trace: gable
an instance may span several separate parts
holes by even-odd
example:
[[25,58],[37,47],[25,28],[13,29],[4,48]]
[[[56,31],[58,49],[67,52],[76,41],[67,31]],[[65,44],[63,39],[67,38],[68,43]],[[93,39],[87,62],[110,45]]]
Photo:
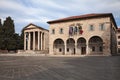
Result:
[[48,31],[48,30],[41,27],[31,23],[29,24],[25,27],[22,29],[24,30],[37,29]]
[[24,28],[26,29],[37,29],[39,28],[34,25],[29,25]]

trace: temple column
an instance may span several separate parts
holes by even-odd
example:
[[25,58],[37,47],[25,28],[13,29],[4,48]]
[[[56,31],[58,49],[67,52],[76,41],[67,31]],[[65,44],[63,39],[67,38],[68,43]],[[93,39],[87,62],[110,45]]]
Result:
[[24,32],[24,50],[26,50],[26,32]]
[[33,50],[35,50],[35,30],[33,33]]
[[38,30],[38,50],[40,50],[40,32]]
[[42,42],[42,35],[43,33],[41,31],[41,51],[43,49]]
[[32,46],[30,44],[31,40],[30,42],[31,38],[31,35],[29,31],[28,35],[29,33],[28,44],[28,50],[30,50],[30,46]]

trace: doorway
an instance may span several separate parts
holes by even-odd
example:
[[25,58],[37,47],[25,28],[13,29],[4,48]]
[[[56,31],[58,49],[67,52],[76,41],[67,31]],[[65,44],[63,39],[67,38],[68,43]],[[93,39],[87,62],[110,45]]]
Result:
[[86,47],[81,47],[81,55],[85,55],[86,53]]
[[76,52],[74,47],[74,54],[73,52],[74,56]]

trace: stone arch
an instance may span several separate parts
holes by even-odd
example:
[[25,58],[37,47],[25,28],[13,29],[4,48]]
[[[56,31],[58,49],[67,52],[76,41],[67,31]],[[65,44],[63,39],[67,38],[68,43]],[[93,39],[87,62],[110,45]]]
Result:
[[67,48],[67,53],[72,55],[73,54],[77,53],[76,52],[75,47],[75,40],[72,38],[68,38],[66,42]]
[[80,37],[79,39],[78,37],[77,44],[77,53],[81,53],[79,54],[84,55],[86,54],[86,39],[82,37]]
[[103,52],[103,41],[101,37],[97,36],[94,36],[90,38],[88,44],[89,42],[88,46],[89,44],[90,54],[102,54]]
[[64,55],[65,54],[64,47],[64,41],[62,39],[58,38],[59,39],[54,40],[53,47],[53,53],[56,55]]

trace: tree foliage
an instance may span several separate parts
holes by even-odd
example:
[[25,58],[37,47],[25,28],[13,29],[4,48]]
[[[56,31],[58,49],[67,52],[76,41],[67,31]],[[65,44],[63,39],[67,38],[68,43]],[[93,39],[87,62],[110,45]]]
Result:
[[23,44],[21,44],[22,40],[22,39],[21,35],[20,37],[19,34],[15,33],[14,22],[11,18],[12,17],[7,17],[2,26],[1,19],[0,21],[0,49],[5,50],[12,50],[23,49]]

